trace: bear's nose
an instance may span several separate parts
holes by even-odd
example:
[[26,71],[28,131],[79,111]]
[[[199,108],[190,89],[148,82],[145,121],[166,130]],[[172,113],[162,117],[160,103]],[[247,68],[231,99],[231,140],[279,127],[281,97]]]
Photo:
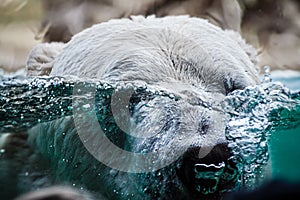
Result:
[[177,172],[180,178],[183,183],[191,192],[196,193],[200,195],[210,195],[215,193],[218,194],[231,187],[235,187],[235,185],[238,179],[238,171],[236,166],[232,160],[232,154],[229,147],[227,143],[220,143],[215,146],[203,157],[199,157],[199,151],[201,151],[201,147],[193,147],[188,149],[183,156],[181,165]]

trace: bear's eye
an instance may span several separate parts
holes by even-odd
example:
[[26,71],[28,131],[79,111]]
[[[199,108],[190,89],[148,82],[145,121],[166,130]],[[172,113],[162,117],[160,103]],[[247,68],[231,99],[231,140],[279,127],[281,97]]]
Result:
[[225,95],[227,95],[232,92],[239,89],[243,89],[243,88],[236,84],[234,80],[231,78],[225,78],[223,82],[224,84],[225,91]]
[[204,135],[206,134],[208,129],[209,129],[209,123],[208,119],[205,119],[205,118],[201,120],[198,125],[198,131],[200,135]]

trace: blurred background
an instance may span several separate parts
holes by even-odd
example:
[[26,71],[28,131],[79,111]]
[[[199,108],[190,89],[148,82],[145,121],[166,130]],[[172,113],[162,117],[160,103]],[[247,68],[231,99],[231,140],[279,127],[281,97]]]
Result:
[[186,14],[193,16],[202,17],[225,29],[232,29],[236,31],[240,31],[243,37],[258,50],[260,61],[259,66],[269,65],[271,70],[280,69],[287,69],[300,70],[300,0],[238,0],[238,4],[233,0],[67,0],[0,0],[0,69],[4,73],[14,73],[19,70],[21,73],[25,66],[27,56],[31,48],[36,44],[43,42],[51,42],[56,41],[65,42],[69,41],[72,36],[82,30],[94,24],[106,21],[113,18],[129,17],[136,14],[149,15],[153,14],[160,16]]
[[40,25],[40,22],[43,17],[43,12],[41,6],[43,0],[12,0],[1,0],[0,3],[0,68],[8,72],[14,72],[20,69],[24,68],[25,64],[26,58],[32,46],[40,42],[40,40],[35,40],[35,35],[37,32]]

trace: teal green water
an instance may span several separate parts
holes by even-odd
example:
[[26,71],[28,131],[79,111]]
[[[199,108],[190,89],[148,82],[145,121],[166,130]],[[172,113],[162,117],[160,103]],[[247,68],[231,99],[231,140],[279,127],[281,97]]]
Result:
[[270,154],[272,162],[272,177],[275,178],[286,179],[290,181],[300,181],[300,126],[291,129],[281,130],[276,132],[271,135],[270,142]]
[[[242,174],[242,186],[248,188],[255,188],[261,184],[266,178],[280,178],[296,180],[299,174],[297,171],[299,168],[300,157],[295,154],[300,150],[297,146],[300,136],[299,130],[300,120],[300,94],[296,89],[292,90],[285,86],[284,82],[271,81],[270,76],[266,74],[261,85],[250,87],[243,90],[235,91],[226,98],[223,108],[230,116],[226,135],[230,146],[234,154],[234,158],[239,167]],[[293,141],[295,145],[291,145]]]
[[[244,90],[236,91],[226,97],[223,105],[212,105],[211,108],[215,107],[229,116],[229,120],[226,135],[234,154],[234,161],[238,165],[241,176],[240,182],[246,187],[250,187],[257,186],[257,179],[264,179],[263,168],[268,162],[270,157],[272,162],[271,166],[272,170],[272,178],[282,178],[293,181],[300,181],[300,94],[294,84],[293,88],[289,88],[289,83],[293,83],[297,80],[294,76],[293,79],[279,80],[284,84],[286,83],[287,87],[281,84],[267,81],[260,85],[246,88]],[[106,101],[102,101],[110,98],[113,90],[119,88],[119,90],[126,89],[117,85],[113,86],[105,83],[82,80],[67,80],[59,77],[43,78],[16,77],[12,79],[0,76],[0,134],[8,132],[21,132],[42,122],[46,123],[52,120],[69,116],[73,114],[74,109],[81,109],[87,112],[94,108],[87,104],[77,104],[72,104],[73,99],[84,102],[88,99],[93,99],[91,91],[95,91],[102,103],[99,107],[104,113],[111,108]],[[134,83],[127,85],[134,90],[132,104],[136,103],[140,101],[164,96],[171,101],[176,101],[177,97],[164,91],[157,91],[153,88],[141,86],[135,86]],[[162,189],[162,185],[166,184],[174,180],[161,181],[154,172],[148,176],[136,175],[132,175],[142,183],[149,185],[147,181],[151,182],[153,188],[158,190]],[[165,170],[164,178],[168,174],[174,178],[174,166],[170,165]],[[102,121],[108,124],[107,131],[113,130],[112,121]],[[74,95],[73,91],[75,87],[85,89],[85,93],[79,91]],[[89,188],[90,181],[86,181],[85,185]],[[124,134],[130,144],[131,140]],[[74,174],[76,169],[71,172]]]
[[[275,178],[285,179],[289,181],[300,181],[300,124],[296,127],[286,127],[280,130],[275,131],[271,136],[269,144],[270,148],[270,157],[272,161],[272,177]],[[276,78],[272,78],[276,81],[279,81],[284,84],[290,89],[294,91],[300,91],[300,77],[299,73],[295,72],[292,77],[283,77],[277,76]]]

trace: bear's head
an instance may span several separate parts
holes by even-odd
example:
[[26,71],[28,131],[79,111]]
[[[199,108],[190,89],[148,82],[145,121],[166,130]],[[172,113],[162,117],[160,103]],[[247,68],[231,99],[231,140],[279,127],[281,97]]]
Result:
[[[105,101],[100,98],[99,111],[96,115],[99,129],[88,125],[90,120],[76,114],[67,120],[75,120],[63,131],[68,134],[75,131],[90,135],[100,130],[106,134],[111,141],[116,143],[117,148],[112,148],[108,140],[93,138],[90,149],[85,144],[78,147],[71,147],[67,156],[88,158],[82,162],[88,164],[97,161],[83,155],[89,153],[84,149],[84,145],[95,158],[106,156],[104,161],[100,159],[107,167],[102,167],[101,183],[108,182],[105,190],[91,187],[95,190],[101,190],[113,196],[120,198],[125,194],[129,195],[138,193],[148,195],[152,198],[163,198],[181,196],[186,197],[217,196],[235,187],[239,177],[238,169],[232,159],[232,155],[226,139],[225,132],[227,117],[222,110],[220,103],[231,92],[259,82],[255,50],[244,41],[238,33],[231,31],[225,31],[209,23],[205,20],[183,16],[161,18],[136,16],[131,19],[114,20],[94,26],[74,36],[71,41],[62,47],[57,44],[53,44],[61,52],[55,54],[55,59],[48,62],[47,69],[51,68],[50,76],[74,76],[106,82],[115,86],[124,84],[143,85],[151,90],[160,91],[153,96],[141,95],[135,92],[129,92],[119,95],[121,90],[112,95]],[[42,57],[39,52],[47,53],[34,49],[28,60],[29,75],[34,75],[34,68],[43,72],[43,67],[35,68],[38,58]],[[64,121],[58,123],[52,122],[47,125],[48,129],[33,129],[39,132],[57,132]],[[92,172],[86,172],[81,176],[92,177]],[[175,97],[160,95],[160,92],[174,95]],[[81,183],[89,188],[90,183],[84,181]],[[59,171],[68,170],[63,165]],[[49,137],[59,137],[54,133]],[[78,148],[73,154],[72,148]],[[109,109],[102,109],[109,104]],[[123,104],[128,109],[121,109]],[[87,135],[86,141],[91,140]],[[70,178],[74,176],[68,172]],[[62,146],[67,142],[62,141]]]

